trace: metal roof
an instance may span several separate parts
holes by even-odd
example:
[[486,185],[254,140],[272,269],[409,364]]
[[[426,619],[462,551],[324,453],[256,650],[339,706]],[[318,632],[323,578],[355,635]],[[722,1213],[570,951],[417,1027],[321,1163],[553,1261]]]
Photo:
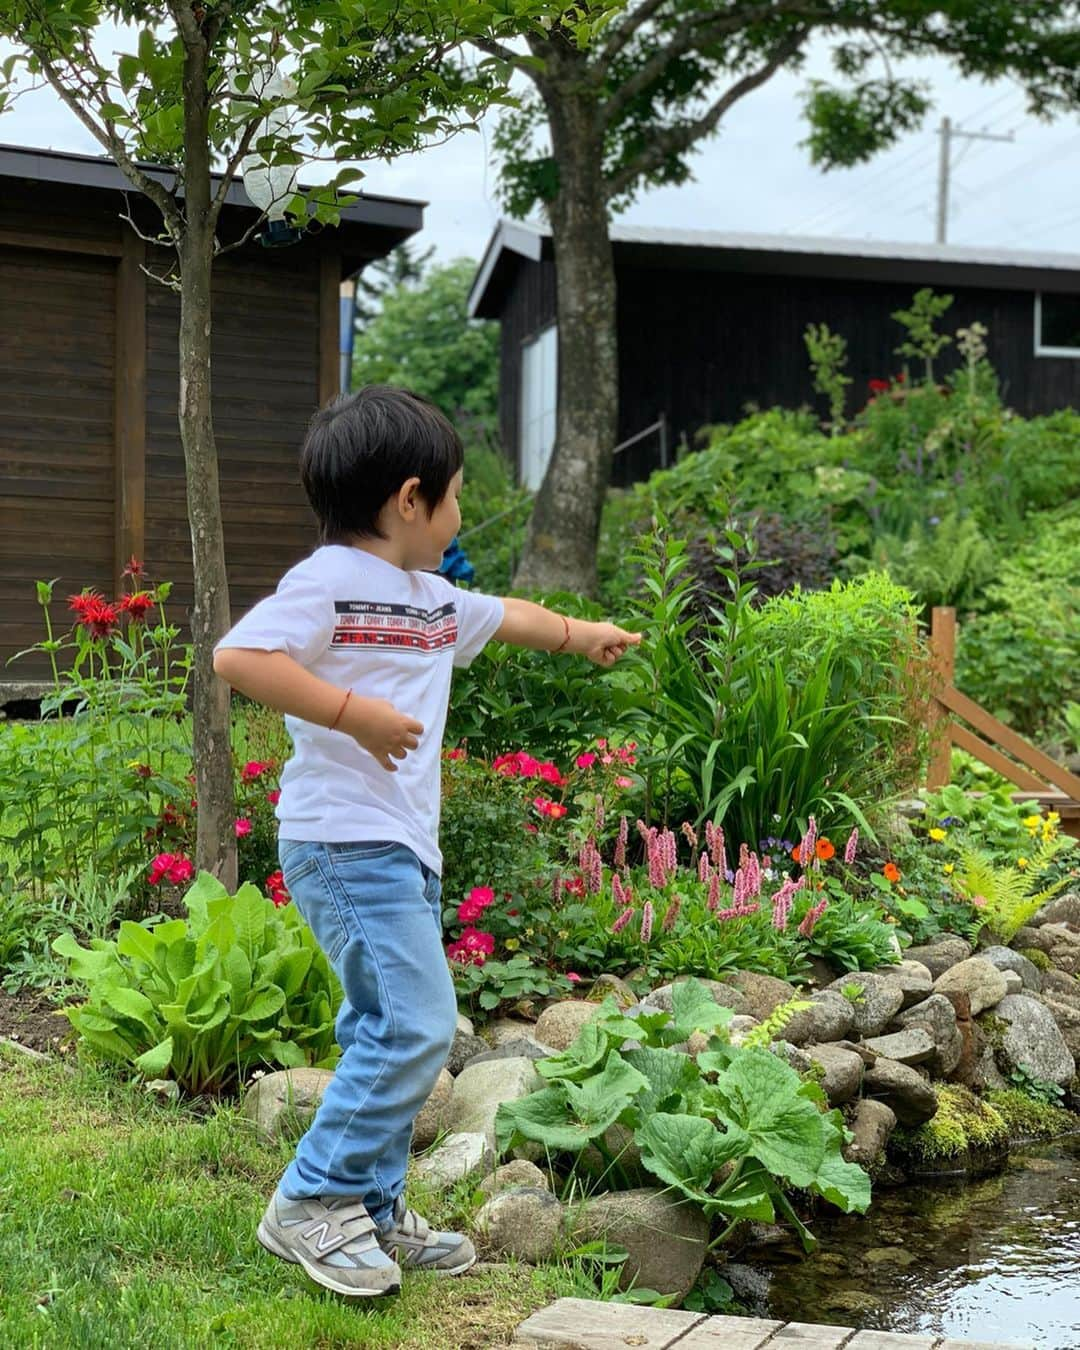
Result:
[[[867,279],[898,279],[990,285],[1013,289],[1039,287],[1049,277],[1064,289],[1080,292],[1080,255],[984,246],[914,243],[612,224],[610,232],[617,262],[769,272],[780,275],[856,276]],[[479,266],[469,296],[469,314],[481,317],[496,317],[501,289],[520,257],[534,261],[552,258],[550,227],[536,223],[502,220],[494,231]]]
[[[118,191],[133,191],[132,185],[112,158],[4,144],[0,144],[0,178],[12,178]],[[347,195],[360,197],[357,202],[340,210],[342,223],[382,227],[412,233],[422,228],[424,207],[429,203],[417,200],[367,194],[351,188]],[[255,209],[243,189],[240,179],[231,184],[226,200],[228,204],[243,208]],[[140,164],[140,168],[149,176],[166,186],[172,186],[176,175],[160,166]],[[221,175],[212,175],[219,182]]]

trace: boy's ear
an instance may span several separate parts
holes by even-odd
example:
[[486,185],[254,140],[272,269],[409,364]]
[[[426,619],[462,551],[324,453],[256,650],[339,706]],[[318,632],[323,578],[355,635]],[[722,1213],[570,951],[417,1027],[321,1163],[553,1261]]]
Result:
[[402,518],[411,522],[415,517],[419,501],[419,487],[421,479],[417,476],[413,476],[403,482],[396,495],[397,508]]

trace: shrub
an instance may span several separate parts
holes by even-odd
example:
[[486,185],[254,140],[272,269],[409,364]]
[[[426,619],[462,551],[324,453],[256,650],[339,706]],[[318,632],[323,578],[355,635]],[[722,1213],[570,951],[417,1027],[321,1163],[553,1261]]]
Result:
[[189,916],[145,926],[130,922],[121,924],[116,940],[92,939],[87,949],[68,933],[54,940],[53,948],[69,960],[71,976],[87,984],[87,1002],[64,1010],[88,1053],[127,1065],[146,1078],[171,1077],[187,1093],[217,1095],[233,1089],[258,1067],[334,1066],[334,1016],[341,997],[336,978],[294,905],[276,906],[248,883],[231,897],[216,879],[203,872],[184,898]]

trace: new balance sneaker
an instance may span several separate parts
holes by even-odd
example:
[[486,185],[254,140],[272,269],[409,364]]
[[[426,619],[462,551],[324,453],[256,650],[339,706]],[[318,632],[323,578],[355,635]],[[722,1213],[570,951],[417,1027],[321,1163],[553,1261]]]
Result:
[[378,1239],[382,1250],[394,1258],[401,1266],[430,1271],[446,1275],[460,1275],[475,1263],[476,1255],[472,1242],[462,1234],[433,1231],[425,1219],[405,1205],[404,1196],[399,1196],[395,1203],[391,1217],[378,1227]]
[[399,1266],[380,1245],[377,1227],[363,1203],[354,1198],[344,1197],[287,1200],[276,1191],[257,1229],[257,1239],[268,1251],[284,1260],[299,1264],[316,1283],[339,1294],[359,1298],[394,1293],[400,1289],[401,1272]]

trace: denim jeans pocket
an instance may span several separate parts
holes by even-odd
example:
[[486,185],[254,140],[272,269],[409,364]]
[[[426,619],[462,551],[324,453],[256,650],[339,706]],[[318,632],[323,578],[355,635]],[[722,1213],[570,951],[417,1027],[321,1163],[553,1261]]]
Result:
[[333,885],[328,881],[318,855],[299,856],[294,867],[290,857],[286,856],[283,870],[285,883],[294,903],[330,962],[335,962],[340,955],[348,939],[348,929],[338,904]]

